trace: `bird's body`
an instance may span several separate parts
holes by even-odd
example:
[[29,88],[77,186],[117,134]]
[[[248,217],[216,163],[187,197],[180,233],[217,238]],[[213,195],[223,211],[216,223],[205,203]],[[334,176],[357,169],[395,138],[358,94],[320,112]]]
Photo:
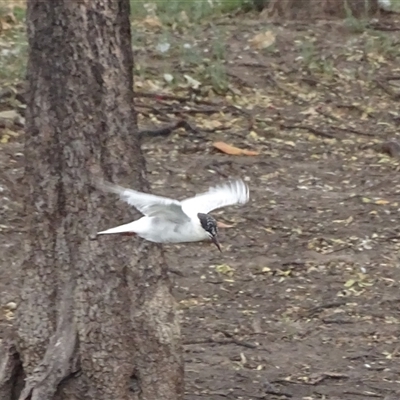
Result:
[[208,233],[202,228],[200,223],[194,224],[191,220],[183,223],[178,223],[164,219],[160,217],[143,217],[135,221],[98,233],[99,235],[106,234],[131,232],[136,234],[144,239],[157,243],[173,243],[194,242],[209,239]]
[[140,211],[145,216],[135,221],[97,233],[99,235],[121,233],[134,233],[146,240],[158,243],[175,243],[194,242],[206,240],[212,240],[220,249],[217,237],[217,221],[207,212],[229,205],[246,203],[250,197],[247,185],[241,180],[227,182],[222,185],[211,188],[206,192],[181,201],[140,192],[115,185],[102,183],[98,185],[104,190],[118,194],[121,198]]

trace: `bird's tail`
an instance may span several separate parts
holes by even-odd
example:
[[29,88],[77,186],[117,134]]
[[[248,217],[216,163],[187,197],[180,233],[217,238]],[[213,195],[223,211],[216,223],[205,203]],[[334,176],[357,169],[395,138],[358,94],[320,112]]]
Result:
[[97,233],[97,235],[111,234],[122,233],[136,233],[135,224],[136,221],[134,222],[122,225],[103,231]]

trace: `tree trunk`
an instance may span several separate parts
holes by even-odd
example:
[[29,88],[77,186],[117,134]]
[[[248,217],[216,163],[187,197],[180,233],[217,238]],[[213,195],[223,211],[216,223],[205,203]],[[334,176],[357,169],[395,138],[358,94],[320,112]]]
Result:
[[174,400],[183,398],[183,373],[179,327],[174,300],[171,295],[161,247],[145,242],[112,236],[90,240],[96,231],[134,218],[116,198],[96,191],[91,184],[94,176],[145,190],[144,161],[139,145],[136,119],[133,106],[132,58],[129,0],[52,1],[30,0],[28,4],[27,21],[30,52],[28,66],[28,105],[26,113],[25,170],[24,182],[26,221],[28,229],[21,283],[22,291],[13,334],[2,342],[0,350],[0,400],[27,399],[37,400],[58,399],[113,399]]

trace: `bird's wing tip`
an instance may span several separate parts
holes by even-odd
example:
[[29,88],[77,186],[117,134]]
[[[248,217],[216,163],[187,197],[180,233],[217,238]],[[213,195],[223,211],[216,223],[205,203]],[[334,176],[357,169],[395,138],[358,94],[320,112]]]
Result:
[[101,190],[105,192],[112,193],[120,195],[126,189],[120,186],[104,180],[102,179],[97,179],[95,182],[95,186],[100,190]]

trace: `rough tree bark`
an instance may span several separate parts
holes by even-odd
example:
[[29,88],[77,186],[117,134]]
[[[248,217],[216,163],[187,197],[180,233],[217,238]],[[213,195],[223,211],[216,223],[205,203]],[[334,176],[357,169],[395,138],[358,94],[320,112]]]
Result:
[[129,0],[42,1],[29,0],[27,18],[30,52],[28,66],[28,97],[27,101],[25,154],[26,164],[24,183],[26,220],[28,231],[21,281],[22,293],[13,333],[0,344],[0,400],[27,399],[37,400],[82,399],[109,400],[113,399],[174,400],[183,398],[183,375],[179,327],[174,300],[171,295],[162,252],[159,246],[128,239],[109,237],[93,241],[89,239],[99,229],[131,219],[121,203],[116,209],[115,198],[96,191],[91,184],[94,176],[146,190],[143,159],[138,142],[136,119],[133,106],[133,62],[129,16]]

